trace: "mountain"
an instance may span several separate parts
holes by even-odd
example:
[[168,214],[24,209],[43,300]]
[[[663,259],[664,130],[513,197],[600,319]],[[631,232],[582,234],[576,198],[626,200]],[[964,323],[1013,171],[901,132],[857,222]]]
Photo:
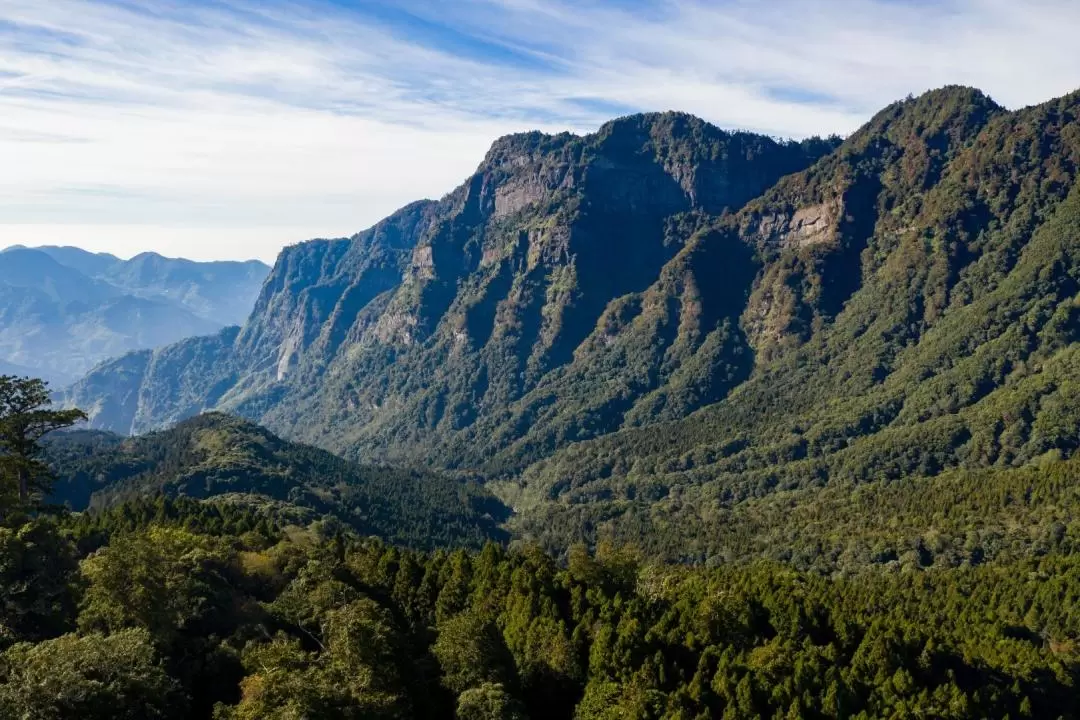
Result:
[[1006,112],[975,91],[952,88],[893,105],[811,170],[785,180],[724,227],[730,238],[762,237],[761,226],[776,227],[777,210],[787,207],[788,218],[828,200],[828,192],[846,177],[866,193],[861,204],[845,202],[844,221],[828,243],[781,243],[750,294],[742,321],[757,355],[755,372],[723,401],[683,420],[646,429],[631,428],[593,442],[568,447],[529,468],[507,493],[523,511],[521,533],[539,536],[608,532],[639,537],[661,532],[695,538],[677,551],[688,559],[722,556],[731,549],[701,530],[740,503],[782,491],[857,485],[936,475],[951,468],[1008,467],[1044,462],[1076,451],[1080,406],[1073,381],[1078,365],[1080,250],[1080,93],[1017,112]]
[[[88,277],[102,281],[128,294],[147,299],[164,301],[181,306],[193,314],[222,326],[240,325],[246,320],[270,268],[260,261],[216,261],[200,262],[179,258],[168,258],[152,252],[145,252],[125,261],[106,253],[92,253],[79,248],[64,246],[43,246],[33,249],[46,254],[62,265],[73,269]],[[19,245],[7,250],[26,250]]]
[[226,324],[239,322],[250,309],[269,268],[259,263],[197,263],[145,254],[126,262],[108,254],[96,254],[69,247],[26,248],[15,246],[0,253],[0,358],[60,385],[75,380],[99,362],[135,349],[164,345],[183,338],[216,332]]
[[270,268],[263,263],[255,260],[240,262],[224,261],[202,262],[164,257],[155,253],[146,252],[111,266],[101,277],[109,283],[135,296],[174,303],[183,307],[198,316],[224,326],[239,325],[246,319]]
[[62,384],[80,375],[101,361],[139,347],[151,347],[186,337],[216,331],[220,326],[172,304],[127,295],[109,283],[88,277],[74,269],[60,264],[43,252],[18,248],[0,253],[0,357],[56,384]]
[[500,139],[467,182],[440,201],[415,203],[352,239],[303,243],[282,252],[243,328],[125,357],[99,368],[72,388],[68,401],[92,410],[95,424],[127,432],[152,429],[208,408],[225,408],[258,420],[276,431],[349,456],[480,471],[515,510],[514,531],[550,545],[604,537],[666,544],[668,555],[704,561],[734,553],[730,539],[706,531],[738,505],[774,495],[828,488],[941,474],[955,468],[1014,467],[1070,455],[1080,443],[1076,378],[1080,324],[1080,93],[1010,112],[976,89],[949,87],[892,104],[846,140],[787,143],[720,129],[676,113],[627,116],[588,136],[525,134]]
[[38,250],[23,248],[13,248],[0,253],[0,283],[7,291],[23,295],[33,295],[62,306],[77,303],[89,305],[120,296],[118,289],[104,282],[88,276],[75,269],[56,261],[48,254]]
[[[123,263],[121,259],[111,254],[105,253],[94,253],[76,247],[66,246],[42,246],[33,249],[46,254],[62,265],[72,268],[89,277],[101,279],[110,269]],[[28,249],[23,246],[13,246],[7,250]]]
[[78,510],[107,508],[133,499],[163,495],[202,499],[223,497],[258,504],[277,503],[339,518],[360,533],[418,547],[446,545],[480,545],[486,540],[501,540],[505,534],[497,526],[508,512],[500,503],[474,483],[455,480],[433,473],[356,465],[318,449],[284,441],[259,426],[237,418],[212,413],[192,418],[165,431],[128,439],[106,432],[85,430],[54,434],[46,444],[46,457],[58,480],[51,500]]
[[[500,139],[467,183],[438,202],[420,201],[348,240],[319,240],[287,248],[280,256],[249,319],[242,330],[126,357],[86,378],[72,391],[72,399],[94,410],[97,425],[129,433],[149,430],[211,406],[233,410],[281,428],[307,428],[299,437],[337,450],[366,444],[382,460],[409,459],[417,452],[413,440],[440,445],[439,455],[449,459],[478,444],[472,431],[533,389],[557,383],[575,387],[581,404],[598,381],[591,357],[574,355],[613,301],[644,291],[707,218],[742,206],[789,173],[803,169],[835,145],[831,142],[779,143],[763,136],[725,132],[688,115],[669,113],[623,118],[588,136],[525,134]],[[654,357],[645,384],[661,385],[702,347],[707,355],[727,346],[724,331],[711,328],[676,349],[683,354],[663,366]],[[105,403],[95,387],[128,399]],[[123,367],[123,387],[116,387],[113,368]],[[702,403],[723,394],[720,385]],[[348,427],[330,418],[348,416]]]

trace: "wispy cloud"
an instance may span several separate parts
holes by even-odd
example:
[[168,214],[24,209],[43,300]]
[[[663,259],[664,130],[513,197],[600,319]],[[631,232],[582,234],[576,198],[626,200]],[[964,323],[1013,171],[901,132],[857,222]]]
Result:
[[718,124],[788,136],[852,131],[877,108],[900,97],[952,82],[979,86],[1010,107],[1035,103],[1080,87],[1080,61],[1072,34],[1080,24],[1080,4],[1070,0],[945,0],[790,0],[709,2],[686,0],[429,0],[308,2],[224,0],[0,0],[0,243],[74,242],[123,254],[148,248],[200,257],[272,256],[281,244],[306,237],[350,234],[416,197],[442,195],[469,173],[495,135],[528,128],[590,130],[615,113],[672,108],[694,112]]

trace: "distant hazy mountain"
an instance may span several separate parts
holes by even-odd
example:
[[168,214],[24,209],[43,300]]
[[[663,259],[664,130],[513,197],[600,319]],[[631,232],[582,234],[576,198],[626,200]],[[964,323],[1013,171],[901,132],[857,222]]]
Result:
[[[67,246],[43,246],[34,249],[45,253],[61,264],[74,269],[90,277],[100,277],[108,272],[110,268],[124,262],[116,256],[106,253],[93,253],[79,248]],[[13,246],[7,250],[26,249],[22,246]]]
[[170,343],[194,335],[213,333],[225,326],[241,322],[251,308],[269,268],[258,261],[201,263],[145,253],[125,262],[109,254],[96,254],[69,247],[28,248],[17,246],[0,252],[0,373],[40,375],[56,385],[72,381],[102,361],[132,350]]
[[181,306],[198,316],[224,326],[241,324],[247,318],[270,267],[256,260],[242,261],[198,262],[180,258],[167,258],[152,252],[145,252],[125,261],[109,254],[88,252],[79,248],[46,246],[34,249],[46,254],[59,263],[92,278],[104,281],[126,293],[140,297],[167,301]]

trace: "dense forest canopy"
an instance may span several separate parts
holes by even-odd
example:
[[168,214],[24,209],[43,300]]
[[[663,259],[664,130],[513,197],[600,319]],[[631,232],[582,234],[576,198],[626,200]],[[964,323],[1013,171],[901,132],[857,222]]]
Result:
[[[664,564],[665,546],[696,541],[687,529],[563,547],[556,557],[532,543],[478,545],[493,520],[466,504],[439,506],[448,499],[474,497],[454,479],[382,469],[357,467],[317,450],[287,443],[246,421],[213,414],[134,440],[88,430],[53,435],[29,454],[48,458],[60,479],[55,485],[39,460],[35,497],[5,493],[0,548],[0,716],[18,718],[477,718],[690,718],[1075,717],[1080,650],[1077,460],[1052,460],[1023,469],[970,471],[893,483],[790,491],[739,504],[712,529],[730,553],[717,568]],[[93,507],[77,514],[42,499],[76,501],[81,484]],[[425,535],[456,512],[461,530]],[[23,426],[8,403],[0,429]],[[4,388],[40,389],[40,383],[5,378]],[[40,406],[56,425],[74,418]],[[8,450],[0,467],[16,467]]]
[[338,534],[326,525],[282,527],[251,508],[159,496],[80,517],[40,519],[0,531],[4,561],[0,714],[14,718],[470,718],[693,718],[1076,717],[1079,566],[1068,545],[1055,544],[1011,559],[935,570],[903,569],[823,576],[765,560],[711,569],[656,565],[625,549],[573,547],[563,564],[531,546],[510,552],[492,543],[478,552],[418,552]]

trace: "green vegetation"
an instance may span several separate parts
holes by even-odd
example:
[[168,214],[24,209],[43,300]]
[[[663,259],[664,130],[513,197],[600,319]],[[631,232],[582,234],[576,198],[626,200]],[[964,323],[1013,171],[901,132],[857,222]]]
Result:
[[[588,137],[533,133],[500,139],[470,181],[438,202],[414,203],[354,239],[300,244],[283,252],[246,327],[109,362],[74,388],[68,399],[91,407],[95,423],[128,431],[177,426],[129,439],[94,430],[50,435],[43,456],[57,478],[50,508],[30,501],[7,472],[0,514],[0,714],[21,717],[361,718],[805,719],[1078,717],[1080,551],[1080,93],[1011,113],[973,89],[950,87],[890,105],[847,140],[782,143],[672,113],[619,118]],[[256,424],[203,408],[230,410],[350,459],[287,441]]]
[[503,540],[507,536],[499,526],[509,511],[478,484],[428,472],[359,466],[317,449],[285,441],[247,421],[210,412],[184,422],[168,430],[130,439],[96,431],[81,431],[52,435],[44,447],[53,474],[62,480],[54,486],[50,500],[76,510],[109,508],[128,500],[164,495],[196,498],[225,497],[234,504],[259,509],[262,515],[303,523],[328,515],[362,535],[375,535],[392,542],[423,548],[450,545],[478,547],[488,540]]
[[210,406],[237,412],[282,433],[355,459],[477,473],[517,512],[511,529],[552,548],[603,534],[645,542],[682,533],[665,551],[670,559],[721,560],[733,552],[713,528],[735,505],[781,491],[808,500],[817,488],[935,476],[958,469],[1013,468],[1076,450],[1080,253],[1080,93],[1009,113],[976,89],[948,87],[892,104],[846,140],[781,143],[745,133],[727,133],[689,116],[672,113],[622,117],[589,136],[527,134],[500,139],[468,182],[440,201],[414,204],[350,240],[304,243],[284,251],[247,326],[238,333],[185,343],[104,366],[73,390],[72,401],[95,409],[95,422],[125,430],[155,428]]
[[[564,565],[534,548],[426,553],[295,527],[236,533],[250,510],[190,500],[174,506],[161,497],[145,522],[131,523],[123,505],[96,526],[103,546],[86,554],[69,541],[85,536],[81,518],[47,523],[56,555],[80,560],[78,572],[66,574],[67,601],[49,632],[6,637],[0,657],[0,709],[4,717],[111,718],[581,718],[691,718],[1076,717],[1079,557],[1058,547],[1010,560],[947,568],[871,571],[828,577],[761,560],[714,569],[655,566],[624,550],[572,548]],[[223,520],[213,531],[207,513]]]
[[[557,560],[533,544],[475,550],[410,550],[358,535],[342,522],[275,498],[339,481],[364,493],[363,474],[341,479],[329,470],[354,467],[323,452],[283,442],[246,421],[210,414],[165,432],[127,441],[99,431],[53,435],[46,449],[55,466],[73,472],[61,487],[94,480],[99,488],[88,513],[39,515],[40,503],[11,491],[4,495],[0,552],[0,714],[15,718],[202,718],[220,720],[279,718],[575,718],[692,718],[1075,717],[1076,682],[1080,676],[1080,557],[1077,548],[1080,461],[1047,459],[1038,467],[970,472],[883,484],[778,492],[736,505],[712,527],[730,552],[719,568],[664,565],[638,549],[601,540],[594,551],[574,544]],[[0,418],[5,444],[41,407],[9,409]],[[693,529],[671,527],[650,553],[668,554],[662,543],[694,542]],[[448,534],[433,541],[466,544],[473,537]],[[216,500],[187,497],[194,487]],[[71,411],[48,417],[60,425]]]
[[40,380],[0,375],[0,477],[3,481],[3,491],[13,490],[15,498],[2,500],[6,508],[17,508],[21,511],[31,510],[48,490],[48,483],[51,478],[47,464],[41,459],[42,449],[39,443],[43,437],[56,430],[69,427],[87,416],[78,409],[49,410],[50,399],[46,384]]

